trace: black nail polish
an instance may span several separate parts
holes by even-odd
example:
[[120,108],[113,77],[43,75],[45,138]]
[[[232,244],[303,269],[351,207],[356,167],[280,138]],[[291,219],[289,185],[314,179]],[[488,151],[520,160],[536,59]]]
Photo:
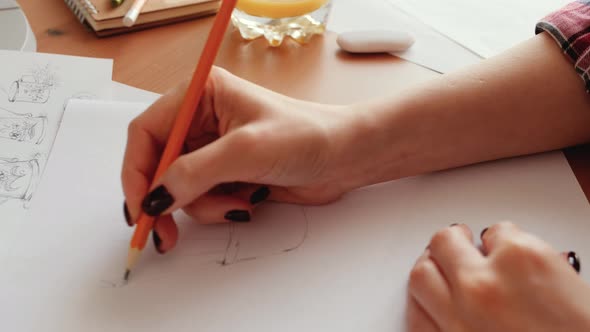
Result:
[[488,228],[489,227],[487,227],[483,229],[480,234],[480,238],[483,238],[484,234],[487,232]]
[[148,194],[145,198],[142,203],[142,208],[145,213],[153,217],[158,216],[161,214],[173,204],[175,200],[172,196],[163,185],[161,185]]
[[126,222],[128,225],[128,226],[132,227],[133,225],[129,211],[126,202],[124,202],[123,211],[124,211],[124,215]]
[[162,241],[156,231],[152,231],[152,236],[154,244],[156,251],[160,254],[165,254],[165,250],[164,252],[161,248]]
[[234,210],[227,212],[225,215],[225,219],[235,222],[248,222],[251,220],[249,212],[244,210]]
[[567,256],[568,262],[575,270],[578,273],[580,273],[581,269],[581,262],[579,257],[575,252],[571,251],[570,251]]
[[270,194],[270,190],[268,187],[264,186],[257,190],[251,195],[250,199],[250,203],[253,205],[260,203],[266,200]]

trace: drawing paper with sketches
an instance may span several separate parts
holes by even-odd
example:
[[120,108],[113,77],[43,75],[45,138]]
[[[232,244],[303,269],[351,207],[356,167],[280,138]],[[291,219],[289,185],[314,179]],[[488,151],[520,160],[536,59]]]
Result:
[[3,229],[0,233],[0,250],[9,243],[13,230],[19,227],[19,223],[32,203],[33,198],[40,181],[64,112],[65,106],[70,98],[110,98],[111,92],[112,60],[84,58],[67,56],[10,51],[0,51],[0,223]]

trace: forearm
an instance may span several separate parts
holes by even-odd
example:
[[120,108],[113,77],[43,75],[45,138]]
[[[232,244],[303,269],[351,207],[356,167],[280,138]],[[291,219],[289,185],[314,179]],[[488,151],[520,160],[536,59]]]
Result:
[[585,142],[590,140],[590,99],[579,77],[554,41],[547,34],[541,34],[501,55],[459,72],[449,74],[410,89],[390,98],[355,106],[359,116],[354,132],[362,139],[352,144],[361,155],[370,157],[368,161],[354,160],[355,156],[347,156],[356,167],[355,174],[349,174],[350,186],[355,187],[438,170],[507,157],[556,149]]

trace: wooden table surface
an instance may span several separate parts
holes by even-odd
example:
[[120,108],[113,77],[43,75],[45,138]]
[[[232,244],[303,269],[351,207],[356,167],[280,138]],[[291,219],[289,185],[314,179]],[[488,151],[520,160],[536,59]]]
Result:
[[[241,40],[238,33],[230,27],[216,63],[237,75],[273,90],[297,98],[326,103],[348,103],[399,91],[403,86],[431,79],[438,74],[402,60],[388,55],[353,56],[338,51],[334,34],[329,32],[323,36],[314,38],[310,44],[302,46],[290,41],[279,48],[269,48],[263,40],[248,42]],[[98,38],[79,23],[62,0],[18,0],[28,18],[37,39],[39,52],[106,58],[114,59],[114,80],[143,89],[163,93],[178,83],[189,78],[196,64],[212,21],[211,17],[108,38]],[[587,197],[590,197],[590,146],[586,145],[565,150],[566,155]]]

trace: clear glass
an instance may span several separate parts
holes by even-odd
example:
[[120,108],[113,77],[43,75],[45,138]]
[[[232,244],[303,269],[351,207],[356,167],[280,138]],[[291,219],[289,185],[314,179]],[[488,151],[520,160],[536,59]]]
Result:
[[333,0],[239,0],[232,16],[232,23],[239,30],[242,37],[248,40],[264,37],[271,46],[279,46],[287,36],[300,43],[307,43],[313,36],[324,32],[331,6]]

